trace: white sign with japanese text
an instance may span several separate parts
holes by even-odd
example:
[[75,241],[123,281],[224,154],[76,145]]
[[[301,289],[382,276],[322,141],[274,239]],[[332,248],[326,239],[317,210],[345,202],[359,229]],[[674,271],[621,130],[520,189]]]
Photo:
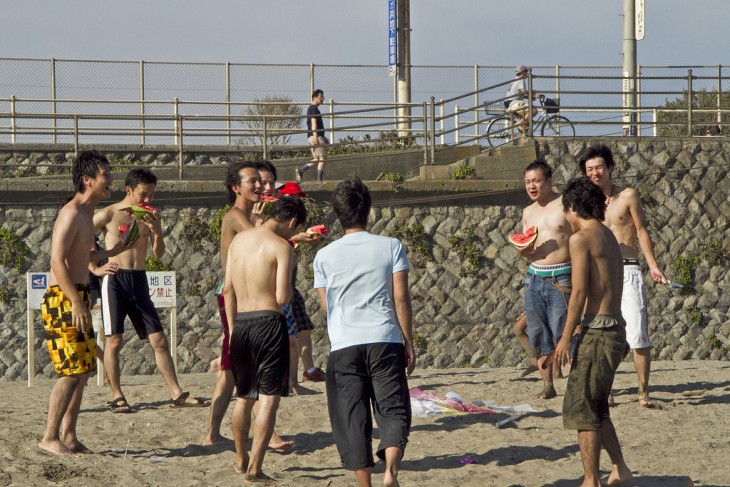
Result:
[[174,271],[163,271],[161,272],[146,272],[148,283],[150,296],[152,301],[156,308],[176,308],[176,275]]

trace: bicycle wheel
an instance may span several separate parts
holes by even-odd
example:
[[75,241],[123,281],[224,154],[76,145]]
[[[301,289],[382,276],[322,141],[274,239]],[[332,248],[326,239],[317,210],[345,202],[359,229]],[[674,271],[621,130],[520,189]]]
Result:
[[575,137],[575,130],[573,125],[566,117],[555,115],[552,116],[542,123],[541,131],[541,135],[551,137],[555,136],[566,137]]
[[502,116],[493,120],[488,124],[485,137],[487,140],[490,146],[495,147],[506,143],[512,139],[512,131],[517,129],[512,127],[512,122],[509,116]]

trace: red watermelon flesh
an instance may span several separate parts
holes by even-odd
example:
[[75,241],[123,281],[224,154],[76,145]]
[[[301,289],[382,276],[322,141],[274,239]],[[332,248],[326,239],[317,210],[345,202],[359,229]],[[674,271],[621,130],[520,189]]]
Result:
[[321,225],[315,225],[307,229],[306,232],[308,234],[319,234],[323,237],[328,237],[328,231],[325,225],[323,224],[319,224]]
[[270,196],[264,195],[261,196],[261,201],[264,202],[264,207],[263,205],[262,212],[265,214],[269,214],[271,211],[274,203],[279,200],[278,198]]
[[517,233],[509,237],[509,242],[516,247],[521,249],[529,246],[535,243],[538,237],[538,230],[536,226],[532,226],[523,233]]
[[136,240],[139,236],[139,228],[137,224],[136,218],[130,225],[119,225],[120,239],[123,242],[125,242],[132,239]]

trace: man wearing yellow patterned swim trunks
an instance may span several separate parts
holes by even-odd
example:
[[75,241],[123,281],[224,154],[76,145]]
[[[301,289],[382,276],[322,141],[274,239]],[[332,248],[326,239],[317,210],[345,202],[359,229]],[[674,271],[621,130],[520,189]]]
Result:
[[66,456],[76,456],[81,453],[92,452],[77,439],[76,428],[83,392],[89,373],[95,370],[95,342],[89,308],[88,263],[119,252],[119,248],[109,251],[92,251],[94,237],[92,216],[95,208],[100,201],[109,198],[112,181],[111,171],[107,158],[95,151],[84,151],[78,155],[74,161],[72,170],[75,195],[60,211],[53,228],[51,247],[51,269],[49,285],[42,303],[42,317],[51,360],[59,377],[50,394],[46,429],[38,448],[52,454]]

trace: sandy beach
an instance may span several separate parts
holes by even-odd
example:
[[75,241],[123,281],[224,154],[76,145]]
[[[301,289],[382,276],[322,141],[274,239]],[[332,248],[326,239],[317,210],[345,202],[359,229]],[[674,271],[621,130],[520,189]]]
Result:
[[[173,486],[242,485],[242,478],[233,471],[234,453],[231,447],[201,447],[209,409],[171,409],[161,376],[123,376],[126,396],[136,411],[132,414],[112,414],[108,409],[109,391],[92,380],[86,390],[78,429],[80,439],[96,453],[78,458],[59,458],[45,454],[36,447],[45,425],[48,396],[54,381],[41,378],[32,389],[23,382],[0,382],[0,486],[62,485],[67,486]],[[506,413],[446,415],[415,418],[400,477],[403,486],[578,486],[582,473],[575,432],[562,429],[561,411],[565,380],[556,381],[559,397],[545,402],[533,398],[542,387],[536,375],[520,379],[521,368],[474,368],[416,370],[409,385],[440,395],[455,391],[467,402],[491,400],[505,406],[528,404],[537,410],[499,428],[495,424],[511,415]],[[653,400],[661,407],[653,410],[638,407],[636,379],[632,363],[623,362],[615,381],[617,406],[611,411],[627,463],[636,477],[627,486],[730,486],[730,467],[726,464],[730,447],[730,365],[726,362],[700,361],[658,361],[653,364],[651,380]],[[323,383],[309,384],[319,394],[282,399],[276,430],[285,438],[295,440],[297,447],[288,453],[268,452],[263,469],[283,486],[356,486],[353,473],[342,469],[330,433]],[[210,397],[215,379],[214,374],[189,374],[181,376],[180,383],[195,396]],[[382,482],[382,463],[374,468],[374,486]],[[605,472],[610,467],[607,455],[603,451],[600,468]],[[230,437],[230,410],[222,431]],[[461,463],[468,456],[477,463]]]

